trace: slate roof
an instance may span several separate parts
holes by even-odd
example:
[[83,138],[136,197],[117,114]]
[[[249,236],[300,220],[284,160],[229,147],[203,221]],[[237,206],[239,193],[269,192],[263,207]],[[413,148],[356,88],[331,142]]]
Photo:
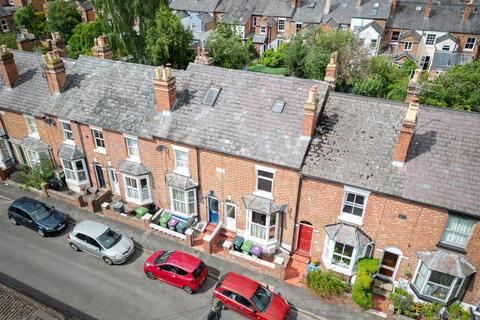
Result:
[[[425,19],[423,14],[425,5],[411,2],[399,1],[394,15],[387,21],[387,27],[392,28],[398,28],[433,31],[461,33],[476,34],[480,34],[480,15],[478,11],[472,13],[471,18],[467,21],[463,21],[463,13],[465,8],[465,4],[451,4],[433,5],[429,18]],[[417,7],[421,7],[423,10],[416,10]]]
[[431,68],[436,69],[443,69],[448,68],[454,65],[455,65],[456,59],[457,54],[452,52],[446,51],[436,51],[433,57],[431,65]]
[[45,150],[50,148],[48,144],[45,142],[43,140],[31,137],[25,137],[21,142],[21,146],[28,150],[37,151]]
[[260,15],[272,17],[289,17],[293,16],[294,8],[292,5],[292,0],[257,0],[254,12],[254,15]]
[[331,93],[325,107],[324,115],[320,120],[317,133],[306,157],[303,171],[306,175],[404,198],[410,200],[465,213],[480,216],[480,168],[477,161],[480,157],[479,137],[480,133],[480,114],[457,111],[426,106],[420,106],[415,133],[411,143],[405,168],[396,168],[392,166],[393,155],[401,123],[406,113],[407,105],[390,101],[336,93]]
[[373,242],[371,238],[361,229],[355,226],[341,222],[342,223],[331,224],[324,227],[327,235],[332,241],[337,242],[354,247],[360,247],[369,244]]
[[176,10],[181,10],[199,12],[214,12],[218,4],[219,0],[171,0],[169,4],[169,8]]
[[[316,23],[318,24],[322,22],[323,12],[323,4],[325,0],[300,0],[299,6],[295,10],[292,20],[305,23]],[[311,3],[315,4],[313,8],[308,8]]]
[[[329,17],[333,17],[340,24],[350,24],[352,18],[363,18],[385,20],[389,17],[389,13],[391,5],[391,0],[364,0],[360,7],[356,7],[356,1],[352,0],[344,1],[346,0],[331,0],[331,6],[330,13],[323,18],[322,22],[328,21]],[[319,11],[323,16],[325,0],[323,2]],[[374,8],[376,3],[378,3],[378,8]]]
[[90,1],[82,0],[84,1],[80,1],[79,4],[83,9],[83,10],[87,11],[95,9],[94,8],[91,2]]
[[467,277],[476,271],[475,267],[470,263],[463,257],[454,253],[441,250],[435,251],[422,251],[417,253],[421,260],[426,264],[429,269],[444,273],[456,277],[463,278]]
[[61,144],[59,148],[59,152],[58,156],[63,159],[70,160],[74,160],[86,158],[83,152],[79,149],[74,146],[73,146],[66,144]]
[[270,214],[275,213],[280,211],[285,212],[288,207],[285,205],[281,205],[277,204],[272,200],[262,197],[253,195],[255,196],[246,196],[242,198],[243,201],[246,208],[250,210],[259,212],[270,215]]
[[402,52],[396,55],[395,57],[395,61],[399,60],[405,57],[410,60],[412,61],[416,61],[415,57],[412,56],[409,52],[403,51]]
[[4,8],[2,7],[4,6],[0,6],[0,17],[3,17],[10,16],[12,13]]
[[408,30],[408,31],[401,33],[399,37],[399,40],[402,40],[406,38],[411,36],[418,40],[419,42],[421,39],[421,37],[419,33],[414,30]]
[[252,15],[255,9],[256,4],[258,0],[221,0],[215,12],[225,13],[224,14],[222,21],[226,23],[232,23],[236,21],[241,25],[245,24]]
[[266,37],[266,35],[254,34],[252,40],[253,43],[261,44],[265,43],[267,35]]
[[129,174],[135,176],[145,175],[150,173],[151,171],[149,168],[142,164],[126,160],[123,160],[119,161],[119,170],[120,172]]
[[[456,43],[457,41],[457,37],[450,33],[447,33],[441,36],[436,39],[435,43],[438,44],[448,39]],[[480,33],[480,30],[479,31]]]
[[357,32],[359,33],[371,27],[380,35],[382,35],[384,30],[383,29],[383,28],[374,21],[373,21],[363,26],[365,27],[360,28]]
[[[307,99],[310,87],[316,83],[319,88],[319,101],[323,101],[328,87],[324,82],[219,68],[194,64],[190,64],[186,72],[177,77],[177,102],[173,112],[169,114],[157,113],[149,125],[149,132],[154,136],[228,154],[294,168],[300,168],[309,140],[302,136],[303,106]],[[210,86],[221,87],[221,91],[213,107],[203,105],[202,100]],[[276,114],[271,111],[274,102],[279,99],[286,102],[283,114]]]
[[[44,111],[49,109],[58,98],[55,96],[50,96],[46,79],[43,76],[44,72],[42,67],[43,59],[40,54],[12,50],[19,75],[19,78],[14,85],[13,89],[5,87],[4,77],[0,77],[0,107],[22,113],[26,113],[34,115],[43,115]],[[67,69],[71,64],[71,62],[67,62]]]
[[208,13],[202,13],[198,15],[199,20],[203,23],[213,20],[213,16]]
[[175,173],[171,173],[165,175],[166,184],[173,187],[183,190],[188,190],[194,188],[198,186],[198,183],[192,179],[192,178],[181,175]]

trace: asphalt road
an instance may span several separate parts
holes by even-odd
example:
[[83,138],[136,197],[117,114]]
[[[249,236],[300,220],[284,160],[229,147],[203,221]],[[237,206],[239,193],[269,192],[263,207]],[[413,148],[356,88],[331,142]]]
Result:
[[[143,273],[143,263],[149,255],[139,249],[124,265],[108,266],[101,260],[84,253],[71,250],[67,244],[66,237],[71,227],[66,228],[57,236],[41,238],[34,231],[22,226],[14,226],[7,219],[7,209],[12,201],[0,195],[0,281],[5,281],[21,290],[35,296],[74,318],[87,320],[94,319],[130,320],[139,319],[159,320],[188,319],[207,319],[215,280],[209,277],[199,292],[189,296],[183,290],[161,282],[147,279]],[[222,311],[222,319],[244,319],[230,311]],[[304,316],[298,316],[298,319],[309,319]]]

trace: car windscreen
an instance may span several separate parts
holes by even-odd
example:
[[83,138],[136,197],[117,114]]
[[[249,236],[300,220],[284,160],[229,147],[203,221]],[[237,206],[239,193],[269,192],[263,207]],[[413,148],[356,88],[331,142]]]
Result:
[[31,215],[34,220],[39,221],[43,220],[47,218],[53,213],[53,209],[46,207],[41,204],[36,204],[32,209],[30,213]]
[[165,251],[155,259],[154,264],[157,265],[161,263],[165,263],[168,259],[175,251]]
[[112,247],[120,240],[122,236],[114,231],[110,229],[107,229],[102,235],[97,238],[98,242],[105,248],[108,249]]
[[198,279],[200,276],[202,272],[205,267],[205,264],[202,262],[200,262],[197,268],[192,272],[192,276],[196,279]]
[[251,299],[254,304],[258,310],[262,313],[266,310],[270,303],[272,299],[272,293],[267,289],[260,285],[258,285],[258,287]]

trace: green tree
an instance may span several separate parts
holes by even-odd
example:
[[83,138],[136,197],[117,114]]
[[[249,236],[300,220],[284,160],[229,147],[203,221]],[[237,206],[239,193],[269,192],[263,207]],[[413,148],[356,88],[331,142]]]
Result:
[[152,24],[146,31],[146,50],[149,64],[158,65],[163,65],[168,62],[172,63],[175,68],[185,68],[192,59],[194,55],[194,53],[190,46],[193,37],[190,30],[185,30],[178,16],[174,14],[166,5],[162,5],[158,11]]
[[[109,38],[116,54],[120,56],[127,55],[131,55],[136,62],[144,63],[146,59],[146,43],[145,39],[147,30],[152,23],[160,6],[168,4],[166,0],[93,0],[93,3],[97,10],[97,13],[107,22]],[[135,24],[138,28],[134,29]]]
[[1,33],[0,36],[0,45],[5,45],[9,48],[13,49],[17,49],[16,38],[16,33],[14,32],[9,32],[7,33]]
[[419,97],[421,103],[462,110],[475,111],[480,112],[480,59],[475,62],[469,63],[465,65],[455,65],[440,75],[434,81],[427,81],[422,84],[422,90]]
[[68,42],[69,49],[68,54],[70,58],[77,59],[80,54],[91,55],[94,43],[94,39],[99,36],[106,32],[106,27],[104,24],[103,20],[97,18],[96,20],[90,23],[84,22],[79,24],[73,29],[73,33]]
[[220,23],[215,28],[213,32],[206,42],[205,46],[210,55],[213,59],[216,66],[233,69],[242,69],[246,63],[250,60],[250,44],[244,42],[237,33],[236,30],[235,24],[230,24]]
[[83,21],[80,15],[77,11],[75,5],[69,2],[66,2],[62,0],[57,0],[50,3],[48,7],[48,18],[47,27],[48,31],[53,32],[59,31],[61,35],[65,41],[69,42],[68,41],[73,32],[74,27]]
[[15,12],[14,17],[15,26],[26,29],[30,32],[36,35],[40,35],[44,33],[46,28],[46,20],[44,12],[36,12],[32,4],[28,4],[27,6],[20,8]]

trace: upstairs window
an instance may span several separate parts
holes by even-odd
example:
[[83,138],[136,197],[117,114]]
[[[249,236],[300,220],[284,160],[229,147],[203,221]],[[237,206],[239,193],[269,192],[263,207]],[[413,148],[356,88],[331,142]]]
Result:
[[391,37],[390,41],[393,42],[398,42],[400,34],[400,32],[398,31],[393,31]]
[[74,142],[73,132],[69,121],[65,121],[61,120],[60,123],[64,140],[66,142],[70,142],[70,143]]
[[260,26],[260,28],[259,33],[263,35],[266,34],[266,27],[264,26]]
[[253,27],[256,27],[257,25],[257,17],[253,17],[252,24]]
[[466,43],[465,46],[465,50],[473,50],[475,45],[476,39],[476,38],[471,37],[473,38],[468,38]]
[[436,40],[436,35],[434,34],[427,34],[426,40],[425,43],[427,45],[434,45]]
[[375,49],[377,46],[377,39],[371,39],[370,46],[371,49]]
[[450,51],[450,46],[449,45],[445,45],[442,47],[442,51]]
[[2,31],[4,32],[8,32],[9,30],[8,21],[6,19],[2,19],[0,20]]
[[461,248],[465,248],[467,244],[474,226],[474,221],[470,219],[455,215],[449,215],[447,223],[441,238],[441,243]]
[[278,31],[280,32],[284,32],[285,30],[285,19],[278,19]]
[[273,191],[274,171],[270,169],[266,168],[257,168],[256,171],[257,180],[256,187],[256,192],[264,196],[271,197],[271,195]]
[[302,29],[303,25],[303,23],[301,22],[296,22],[295,27],[296,32],[298,32]]
[[188,149],[180,147],[174,146],[173,147],[174,155],[175,173],[181,174],[182,175],[189,176],[189,164],[188,153]]
[[93,128],[91,129],[93,141],[94,143],[95,149],[105,150],[105,143],[103,133],[104,132],[100,129]]
[[345,187],[344,198],[340,215],[340,219],[350,222],[358,224],[362,224],[363,222],[364,213],[369,192],[362,190],[354,188],[349,187]]
[[125,136],[125,141],[127,148],[127,152],[129,159],[130,159],[134,161],[139,161],[140,159],[139,153],[138,140],[136,137],[132,136]]
[[407,51],[411,51],[412,49],[413,43],[411,42],[405,42],[404,45],[404,50]]
[[26,120],[27,126],[29,133],[30,136],[35,136],[33,137],[39,138],[38,128],[37,128],[36,124],[35,119],[33,116],[25,115],[24,116]]

